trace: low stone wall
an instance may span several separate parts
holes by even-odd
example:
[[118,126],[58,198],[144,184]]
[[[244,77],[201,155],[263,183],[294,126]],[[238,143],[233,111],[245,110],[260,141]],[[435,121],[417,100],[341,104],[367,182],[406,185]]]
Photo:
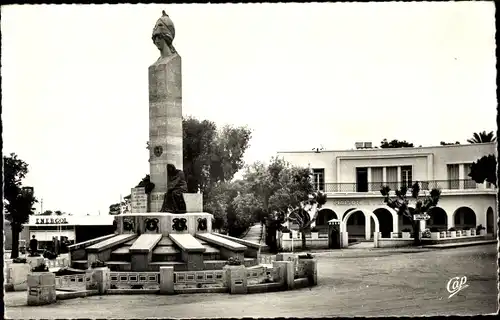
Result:
[[[315,259],[302,259],[293,254],[281,254],[278,258],[282,261],[272,261],[272,267],[263,265],[256,267],[247,268],[243,265],[233,266],[227,265],[221,270],[210,270],[187,272],[174,272],[172,267],[161,267],[159,272],[112,272],[106,267],[87,270],[86,275],[72,275],[55,277],[52,272],[32,273],[27,274],[28,290],[28,305],[37,305],[54,303],[58,299],[68,299],[92,295],[113,294],[139,294],[220,293],[242,294],[268,292],[292,289],[307,286],[317,285],[317,263]],[[118,288],[120,284],[126,285],[122,288]]]
[[[482,235],[475,236],[468,236],[450,237],[437,239],[423,238],[421,239],[422,245],[447,244],[453,243],[468,242],[475,241],[486,240],[486,236]],[[378,240],[380,248],[397,247],[408,247],[413,245],[414,238],[405,238],[407,239],[399,238],[382,238]]]
[[392,248],[399,247],[408,247],[413,245],[414,239],[412,238],[408,239],[398,238],[380,238],[382,239],[378,239],[378,246],[379,248],[383,248],[394,247]]
[[[328,247],[328,238],[317,238],[319,239],[306,238],[306,247],[309,249],[327,249]],[[281,245],[283,250],[286,251],[291,251],[292,249],[292,240],[290,239],[286,239],[284,236],[281,240]],[[293,248],[296,249],[301,249],[302,247],[302,241],[303,240],[294,238],[293,241]]]
[[487,239],[486,235],[477,235],[475,236],[465,236],[449,237],[436,239],[424,238],[422,239],[422,243],[426,245],[439,244],[445,244],[454,243],[467,242],[485,240]]

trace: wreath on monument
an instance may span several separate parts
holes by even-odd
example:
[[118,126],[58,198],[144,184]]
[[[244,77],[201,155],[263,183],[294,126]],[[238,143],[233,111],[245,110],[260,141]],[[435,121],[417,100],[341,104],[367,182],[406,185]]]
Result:
[[156,218],[149,218],[145,220],[146,228],[146,230],[150,231],[154,231],[158,232],[159,228],[158,226],[159,220]]
[[178,231],[182,231],[187,230],[187,224],[186,226],[187,220],[184,218],[176,218],[172,220],[173,224],[172,229]]
[[124,219],[123,222],[123,227],[125,231],[132,231],[134,229],[134,225],[133,221],[132,221],[129,219]]
[[207,219],[205,218],[200,218],[196,221],[198,221],[198,231],[206,231],[207,229]]

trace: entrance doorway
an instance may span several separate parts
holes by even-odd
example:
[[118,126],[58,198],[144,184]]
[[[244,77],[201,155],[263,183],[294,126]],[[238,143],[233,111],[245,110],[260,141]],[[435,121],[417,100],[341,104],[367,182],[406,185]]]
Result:
[[341,248],[340,237],[340,228],[339,224],[330,224],[329,227],[328,247],[330,249],[339,249]]
[[486,231],[488,234],[492,234],[494,233],[494,229],[493,210],[491,207],[489,207],[486,214],[487,216]]
[[356,192],[367,192],[368,190],[368,170],[365,166],[364,168],[356,168]]
[[[380,225],[380,231],[382,235],[382,238],[390,238],[391,232],[393,232],[393,217],[390,211],[384,208],[379,208],[373,211],[373,212],[378,219],[379,219]],[[373,219],[371,219],[371,230],[375,230],[375,223]]]

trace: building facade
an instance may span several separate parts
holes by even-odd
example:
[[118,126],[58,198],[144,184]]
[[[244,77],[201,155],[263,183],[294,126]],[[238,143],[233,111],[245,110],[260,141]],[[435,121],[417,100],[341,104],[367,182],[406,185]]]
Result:
[[[490,143],[409,148],[383,149],[373,148],[367,143],[357,143],[354,150],[328,151],[278,152],[278,156],[293,165],[311,168],[316,189],[326,193],[328,201],[316,217],[316,226],[322,233],[327,231],[327,221],[334,219],[346,220],[348,237],[372,239],[374,228],[374,220],[362,212],[373,212],[377,218],[383,238],[390,237],[390,232],[400,232],[405,229],[411,229],[411,223],[406,217],[398,216],[396,212],[385,205],[380,190],[383,186],[389,186],[392,190],[399,189],[402,185],[410,187],[414,182],[419,182],[422,196],[433,188],[441,188],[441,196],[438,206],[430,212],[431,220],[421,222],[421,228],[437,228],[443,231],[453,227],[457,229],[473,228],[481,225],[486,228],[488,234],[496,235],[498,211],[495,186],[489,183],[477,184],[468,176],[471,164],[483,156],[496,153],[496,143]],[[414,202],[410,201],[410,207],[414,206]]]
[[24,227],[19,238],[28,241],[34,236],[38,241],[39,250],[50,246],[54,237],[60,240],[64,238],[72,244],[81,242],[109,234],[114,233],[114,216],[110,215],[95,216],[55,215],[46,216],[44,215],[30,215],[28,223],[23,225]]

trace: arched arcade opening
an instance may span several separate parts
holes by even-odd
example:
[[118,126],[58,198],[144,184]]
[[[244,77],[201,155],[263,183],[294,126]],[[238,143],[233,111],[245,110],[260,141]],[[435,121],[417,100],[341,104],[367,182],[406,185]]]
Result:
[[[390,238],[391,232],[393,232],[393,216],[389,210],[385,208],[379,208],[373,211],[373,212],[378,219],[380,224],[380,231],[382,234],[382,238]],[[375,223],[372,218],[371,221],[371,231],[375,230]]]
[[338,215],[333,210],[326,208],[324,208],[319,211],[315,221],[316,225],[317,230],[318,229],[319,233],[328,233],[328,221],[329,221],[333,219],[338,219]]
[[[351,209],[344,214],[344,220],[347,216],[346,227],[348,233],[349,239],[356,240],[365,240],[365,215],[361,210]],[[350,216],[347,215],[351,212]]]
[[431,209],[430,209],[428,213],[430,215],[430,219],[426,222],[426,227],[429,228],[435,228],[439,231],[446,231],[448,228],[448,219],[447,214],[445,210],[439,207],[435,207]]
[[486,212],[486,232],[489,234],[494,234],[494,229],[495,231],[494,225],[495,221],[494,220],[494,215],[493,208],[489,206]]
[[454,221],[454,225],[456,229],[462,229],[462,230],[476,227],[476,222],[477,222],[475,213],[471,208],[463,206],[454,211],[453,217]]

